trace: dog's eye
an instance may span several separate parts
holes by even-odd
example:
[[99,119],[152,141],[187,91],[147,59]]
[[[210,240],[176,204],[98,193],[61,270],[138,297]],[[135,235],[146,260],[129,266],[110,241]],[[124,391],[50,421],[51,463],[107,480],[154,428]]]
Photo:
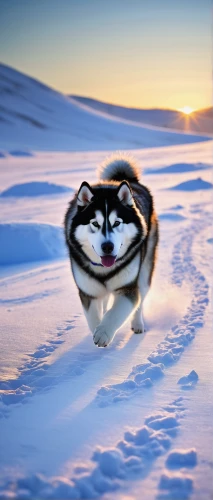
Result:
[[117,220],[117,222],[116,220],[113,226],[114,227],[116,227],[120,225],[121,223],[121,222]]
[[97,221],[93,221],[95,222],[92,222],[92,225],[98,228],[100,227]]

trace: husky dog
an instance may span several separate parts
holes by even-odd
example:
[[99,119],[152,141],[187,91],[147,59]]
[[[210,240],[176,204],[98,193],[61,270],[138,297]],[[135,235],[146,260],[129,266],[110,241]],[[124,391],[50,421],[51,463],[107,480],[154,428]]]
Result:
[[[131,326],[134,333],[144,333],[144,324],[142,312],[142,304],[150,286],[154,268],[158,238],[158,224],[151,194],[147,187],[139,183],[139,172],[134,162],[130,158],[123,155],[111,157],[100,169],[100,183],[93,185],[83,182],[70,204],[65,217],[65,235],[70,257],[72,271],[89,327],[93,334],[94,343],[99,347],[106,347],[112,340],[117,330],[131,317],[132,321]],[[107,307],[108,300],[111,295],[113,299],[112,308]]]

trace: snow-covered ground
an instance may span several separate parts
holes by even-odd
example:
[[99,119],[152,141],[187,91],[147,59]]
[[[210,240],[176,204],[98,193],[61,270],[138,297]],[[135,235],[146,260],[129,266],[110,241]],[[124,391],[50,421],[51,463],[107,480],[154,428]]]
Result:
[[[133,151],[144,172],[142,181],[152,189],[160,222],[160,240],[158,262],[153,284],[145,304],[145,314],[148,330],[145,335],[133,335],[128,325],[118,333],[112,345],[106,349],[97,349],[94,345],[85,320],[75,286],[72,279],[61,230],[64,214],[71,192],[57,192],[55,185],[76,189],[82,180],[95,181],[95,168],[105,156],[105,152],[73,153],[38,153],[25,157],[8,155],[0,160],[2,191],[8,195],[0,197],[1,220],[0,231],[1,242],[0,255],[1,266],[0,293],[1,323],[1,456],[0,460],[1,496],[24,498],[118,498],[171,499],[194,498],[210,499],[212,491],[212,356],[210,292],[211,278],[210,260],[212,253],[211,212],[212,206],[211,189],[202,189],[211,184],[211,142]],[[42,189],[39,197],[39,182]]]
[[96,140],[94,132],[87,152],[88,141],[76,152],[39,152],[38,136],[30,130],[36,149],[30,149],[28,139],[15,143],[8,133],[5,141],[1,138],[0,177],[0,308],[1,328],[0,373],[0,498],[58,499],[87,498],[154,500],[211,499],[213,491],[212,420],[212,379],[213,375],[211,297],[212,273],[211,263],[213,239],[212,230],[212,141],[199,142],[199,136],[193,136],[194,144],[190,144],[189,136],[182,138],[182,145],[177,145],[175,133],[164,137],[164,146],[155,148],[158,130],[146,129],[149,148],[130,150],[141,167],[143,182],[152,190],[160,223],[160,239],[157,265],[151,289],[145,301],[145,316],[147,331],[144,335],[133,335],[128,324],[118,332],[112,344],[106,349],[97,348],[88,329],[72,277],[62,230],[64,214],[73,191],[85,180],[92,182],[96,180],[96,168],[105,156],[104,143],[109,151],[113,146],[110,136],[111,120],[104,124],[110,135],[95,148]]

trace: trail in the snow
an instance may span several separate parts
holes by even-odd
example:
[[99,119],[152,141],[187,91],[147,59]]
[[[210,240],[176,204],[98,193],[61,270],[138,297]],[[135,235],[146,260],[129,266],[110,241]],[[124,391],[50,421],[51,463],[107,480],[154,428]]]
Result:
[[192,469],[197,464],[197,454],[195,449],[184,449],[168,452],[174,440],[178,433],[185,410],[184,399],[179,397],[165,408],[161,408],[158,412],[146,417],[143,427],[126,431],[122,439],[111,448],[103,448],[99,447],[94,450],[91,463],[81,464],[76,464],[73,476],[69,478],[61,477],[49,477],[39,474],[27,476],[21,476],[13,480],[8,480],[6,484],[2,485],[0,492],[1,497],[7,496],[13,493],[13,498],[71,498],[75,499],[92,498],[99,498],[106,493],[115,491],[124,488],[126,482],[130,480],[145,479],[149,474],[157,458],[167,453],[166,464],[167,469],[161,476],[159,487],[159,498],[163,498],[163,493],[175,494],[174,498],[181,494],[186,500],[193,489],[193,477],[186,472],[178,474],[179,469],[183,467]]
[[52,295],[59,294],[57,293],[61,290],[59,288],[55,288],[50,290],[45,290],[41,292],[36,292],[32,294],[14,298],[0,298],[0,305],[13,306],[17,306],[31,302],[32,302],[46,298],[51,296]]
[[50,386],[54,385],[54,378],[48,376],[48,372],[49,366],[46,362],[48,358],[57,348],[60,345],[65,341],[63,338],[64,334],[73,328],[73,320],[67,320],[67,325],[62,327],[58,327],[55,339],[48,340],[45,344],[38,346],[37,350],[29,356],[30,359],[19,368],[19,376],[15,379],[11,379],[0,381],[0,417],[8,415],[8,406],[12,404],[17,404],[30,397],[40,389],[48,388]]
[[204,320],[205,310],[208,304],[208,292],[209,286],[203,274],[198,270],[193,261],[192,248],[193,241],[199,232],[205,228],[205,217],[210,214],[203,213],[199,210],[204,219],[194,219],[190,226],[181,231],[181,235],[180,239],[174,248],[172,262],[173,270],[172,277],[172,281],[176,286],[180,286],[186,280],[191,286],[193,297],[185,315],[176,325],[172,327],[171,332],[166,335],[165,338],[149,356],[147,363],[143,363],[134,367],[127,379],[118,384],[108,385],[102,386],[97,393],[97,402],[100,407],[104,407],[111,404],[126,400],[134,396],[139,391],[146,390],[154,385],[160,378],[164,376],[166,368],[178,361],[185,349],[195,337],[197,330],[203,326]]
[[[11,405],[22,403],[26,403],[28,398],[30,398],[37,393],[41,391],[48,390],[61,383],[74,377],[78,377],[86,373],[87,369],[97,361],[104,357],[105,359],[109,357],[112,351],[120,348],[121,340],[117,337],[114,343],[107,351],[103,349],[91,349],[91,345],[87,350],[87,345],[89,342],[89,336],[84,339],[80,345],[78,343],[68,354],[69,359],[64,364],[59,360],[52,364],[48,362],[51,355],[58,347],[66,341],[66,336],[72,329],[76,327],[76,322],[77,318],[72,320],[68,320],[62,325],[57,327],[55,337],[38,346],[35,352],[29,355],[27,360],[19,369],[19,374],[17,378],[0,380],[0,418],[9,415]],[[58,368],[57,364],[61,365]]]

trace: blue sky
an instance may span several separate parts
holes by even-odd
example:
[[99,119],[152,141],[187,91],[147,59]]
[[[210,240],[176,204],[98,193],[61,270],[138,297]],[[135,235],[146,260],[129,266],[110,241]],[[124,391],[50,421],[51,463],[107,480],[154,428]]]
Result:
[[133,107],[160,107],[179,108],[187,105],[193,108],[205,107],[211,105],[212,92],[211,81],[212,68],[211,35],[211,20],[212,0],[19,0],[0,0],[0,60],[66,93],[75,93]]

